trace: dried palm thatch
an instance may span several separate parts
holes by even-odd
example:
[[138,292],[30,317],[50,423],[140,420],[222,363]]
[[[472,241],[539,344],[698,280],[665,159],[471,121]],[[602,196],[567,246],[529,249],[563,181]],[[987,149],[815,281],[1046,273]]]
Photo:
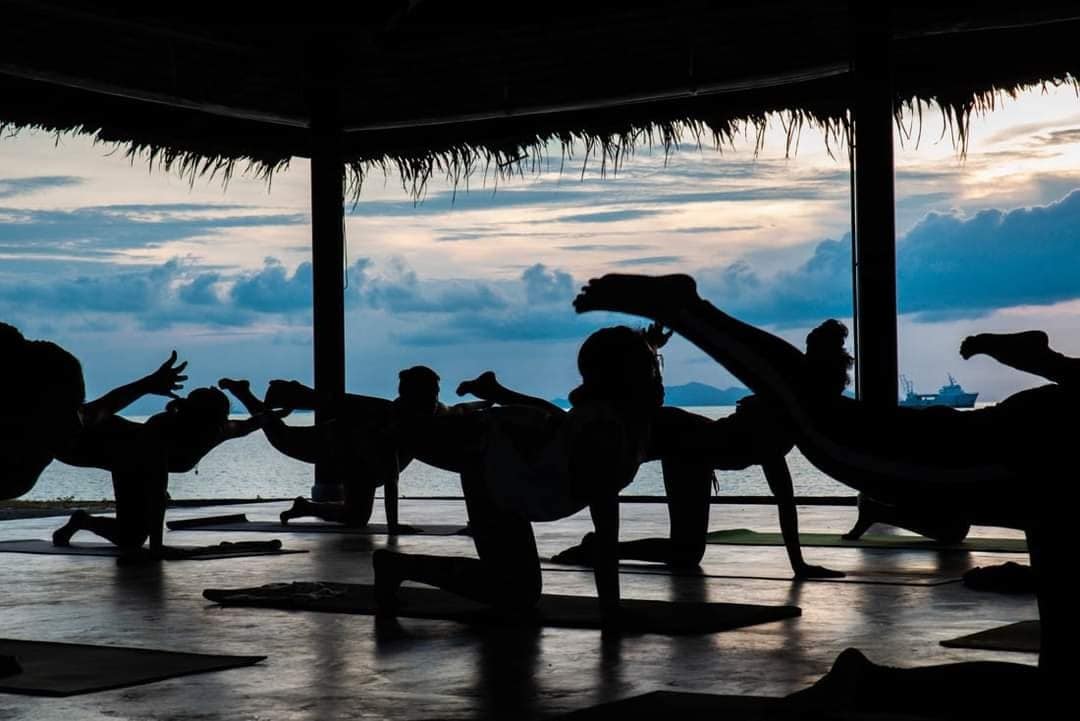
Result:
[[[436,175],[464,188],[475,174],[500,180],[550,167],[612,174],[643,146],[670,150],[689,144],[723,150],[737,136],[750,135],[760,150],[768,126],[779,124],[792,154],[804,128],[821,129],[831,150],[843,150],[852,132],[851,17],[848,2],[765,0],[747,6],[686,0],[593,10],[588,3],[527,5],[533,12],[509,12],[505,3],[390,3],[354,24],[288,27],[297,42],[284,46],[263,26],[208,27],[133,21],[90,3],[58,0],[47,5],[1,0],[8,22],[0,30],[0,133],[28,129],[85,135],[118,149],[133,160],[189,178],[231,178],[237,171],[269,180],[295,157],[311,156],[312,93],[333,95],[349,189],[355,199],[371,172],[394,173],[416,199]],[[1069,5],[1031,1],[1022,11],[1000,11],[943,0],[931,8],[892,8],[896,121],[907,141],[918,142],[926,109],[937,108],[959,153],[967,150],[972,117],[1033,86],[1068,84],[1077,89],[1080,61],[1072,50],[1080,25]]]

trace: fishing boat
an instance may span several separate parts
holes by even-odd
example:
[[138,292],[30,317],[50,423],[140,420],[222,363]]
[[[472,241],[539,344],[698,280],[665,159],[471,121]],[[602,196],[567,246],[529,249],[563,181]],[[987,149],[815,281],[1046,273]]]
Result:
[[900,376],[905,396],[900,402],[900,406],[913,407],[944,406],[954,408],[973,408],[978,394],[965,391],[951,374],[947,374],[948,382],[936,393],[915,393],[912,382],[904,376]]

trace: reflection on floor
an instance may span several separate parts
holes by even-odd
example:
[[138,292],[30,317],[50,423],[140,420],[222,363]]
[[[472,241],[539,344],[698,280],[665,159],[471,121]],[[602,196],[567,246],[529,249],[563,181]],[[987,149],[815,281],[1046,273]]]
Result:
[[[469,628],[450,622],[403,619],[397,629],[377,628],[372,617],[213,607],[200,596],[203,588],[252,586],[279,581],[333,581],[371,583],[370,551],[389,543],[386,537],[283,534],[285,546],[310,553],[128,568],[106,558],[0,554],[0,637],[130,646],[190,652],[269,656],[261,665],[64,699],[0,696],[0,718],[39,719],[191,718],[206,719],[398,719],[545,718],[598,703],[657,690],[776,696],[805,687],[824,672],[841,649],[854,645],[882,664],[911,665],[962,660],[1007,660],[1035,664],[1032,655],[942,648],[938,641],[1038,616],[1033,598],[974,592],[950,581],[971,567],[1018,559],[1013,555],[813,548],[805,550],[807,561],[850,572],[846,582],[792,583],[783,548],[709,546],[700,575],[662,573],[660,568],[636,563],[623,570],[624,597],[798,605],[803,617],[712,635],[675,637],[645,635],[602,640],[599,631],[553,629],[538,631]],[[775,511],[767,506],[713,506],[711,528],[776,529]],[[668,528],[663,505],[627,504],[622,509],[623,538],[665,534]],[[590,526],[586,513],[565,521],[535,526],[541,555],[548,557],[577,541]],[[411,500],[402,503],[402,520],[412,524],[465,522],[462,502]],[[545,565],[545,592],[585,595],[594,593],[590,572]],[[429,553],[472,554],[471,540],[464,536],[407,536],[396,541],[400,549]],[[804,530],[842,531],[853,521],[853,508],[817,507],[800,509]],[[0,539],[47,538],[62,519],[40,518],[0,522]],[[173,531],[165,539],[172,544],[202,544],[241,539],[243,534]],[[275,519],[285,504],[267,503],[242,507],[252,520]],[[236,506],[174,509],[170,519],[236,512]],[[985,536],[1017,536],[1001,529],[976,529]]]

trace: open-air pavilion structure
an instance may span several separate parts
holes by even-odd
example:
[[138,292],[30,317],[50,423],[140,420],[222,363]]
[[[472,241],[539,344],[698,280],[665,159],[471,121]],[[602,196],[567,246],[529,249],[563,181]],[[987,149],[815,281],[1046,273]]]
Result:
[[[959,2],[883,3],[766,1],[733,4],[698,0],[635,4],[446,2],[434,0],[383,0],[337,9],[314,22],[208,24],[104,2],[0,0],[0,132],[30,128],[85,134],[127,150],[133,160],[194,177],[249,172],[269,177],[295,157],[311,158],[315,383],[329,409],[345,390],[343,206],[357,196],[365,176],[392,167],[414,194],[435,174],[461,180],[475,170],[504,176],[520,172],[550,152],[587,156],[614,174],[625,157],[643,144],[718,143],[745,129],[761,132],[768,122],[784,123],[792,139],[807,123],[824,127],[837,152],[850,153],[853,175],[853,259],[859,396],[867,403],[895,404],[897,376],[893,137],[896,120],[916,118],[927,105],[941,107],[962,153],[970,114],[990,110],[1001,96],[1044,83],[1077,83],[1080,9],[1070,2],[1032,2],[1010,7]],[[748,634],[735,666],[761,647],[770,659],[794,650]],[[881,631],[881,615],[871,603],[860,631],[868,641]],[[317,466],[315,495],[332,499],[336,481]],[[118,616],[135,623],[141,614],[129,599],[111,599]],[[821,670],[811,663],[783,677],[793,684]],[[802,641],[826,649],[825,636],[813,630]],[[227,640],[236,631],[217,619],[213,630]],[[498,683],[500,655],[485,659]],[[185,603],[197,603],[187,587],[176,591]],[[154,589],[144,590],[150,604],[164,603]],[[335,561],[322,570],[345,573],[345,564]],[[557,694],[547,701],[562,711],[568,706]],[[776,594],[754,591],[750,596],[776,602]],[[261,17],[265,6],[250,6],[248,17]],[[826,593],[806,592],[807,607]],[[731,671],[745,681],[751,666]],[[402,677],[420,684],[415,668]],[[439,651],[449,658],[457,650],[450,644]],[[848,617],[837,614],[833,631]],[[289,673],[304,674],[299,661]]]
[[[329,407],[344,390],[343,204],[369,173],[392,167],[415,194],[435,173],[462,179],[475,170],[512,175],[549,152],[589,155],[612,171],[640,144],[721,143],[735,133],[781,121],[793,139],[804,124],[822,125],[840,152],[851,152],[853,176],[853,243],[858,393],[868,403],[894,404],[897,394],[893,143],[893,121],[939,105],[962,147],[970,113],[992,109],[998,96],[1041,83],[1072,82],[1078,63],[1073,50],[1080,14],[1071,3],[1038,2],[1003,8],[956,3],[759,2],[750,4],[688,2],[617,5],[578,3],[409,2],[386,0],[338,10],[316,23],[197,23],[161,14],[131,15],[123,4],[4,0],[0,42],[0,126],[88,134],[166,169],[188,174],[250,172],[270,176],[294,157],[310,157],[314,301],[314,378]],[[333,480],[316,471],[317,496],[333,496]]]

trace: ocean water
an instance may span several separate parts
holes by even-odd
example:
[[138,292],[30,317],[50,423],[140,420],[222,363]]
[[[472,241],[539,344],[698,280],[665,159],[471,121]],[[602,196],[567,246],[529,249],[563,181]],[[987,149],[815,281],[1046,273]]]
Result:
[[[308,495],[313,481],[312,466],[289,458],[275,451],[260,432],[220,445],[201,461],[197,469],[188,473],[171,475],[170,492],[174,499],[269,498]],[[80,500],[112,499],[112,486],[109,474],[103,470],[76,468],[55,461],[46,470],[33,490],[23,498],[33,500],[46,500],[71,497]],[[462,495],[457,475],[415,461],[402,473],[401,494],[410,497]],[[829,495],[850,496],[855,492],[819,472],[795,449],[787,456],[796,495],[811,496]],[[718,472],[719,495],[769,495],[769,490],[760,468],[755,466],[743,471]],[[660,462],[651,462],[641,467],[633,483],[624,490],[624,494],[660,496],[664,493]],[[695,407],[687,410],[712,418],[720,418],[731,414],[735,408],[726,407]],[[313,421],[313,414],[295,413],[288,419],[289,424],[310,425]]]

